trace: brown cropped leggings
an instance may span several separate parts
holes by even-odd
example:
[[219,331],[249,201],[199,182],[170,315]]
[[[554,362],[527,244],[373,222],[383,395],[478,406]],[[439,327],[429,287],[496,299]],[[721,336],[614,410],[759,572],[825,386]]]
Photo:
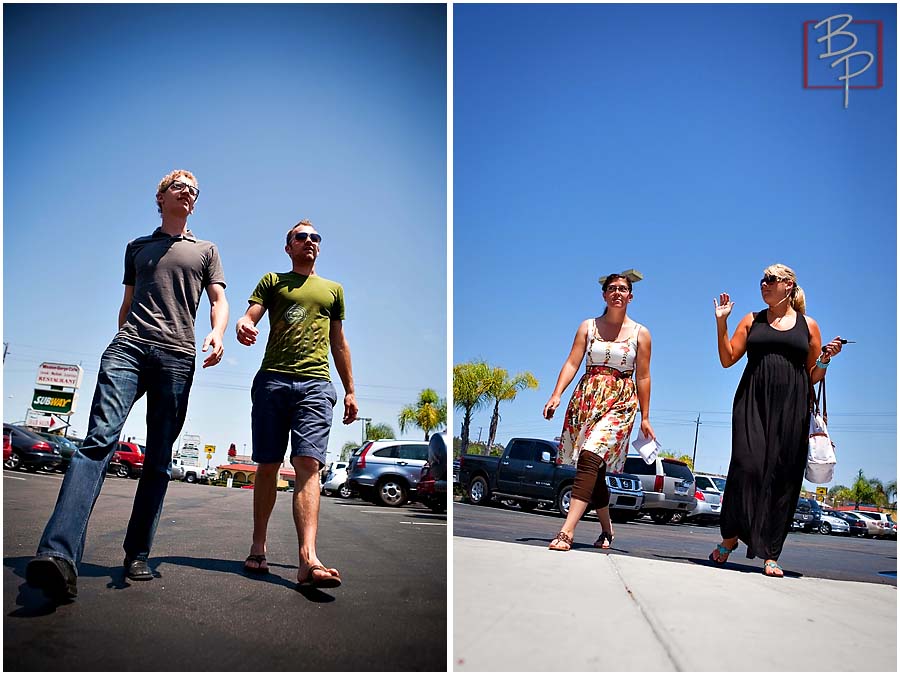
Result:
[[609,506],[610,497],[605,478],[606,470],[605,462],[595,453],[584,450],[579,453],[576,469],[576,475],[572,491],[572,497],[587,502],[595,508],[600,509]]

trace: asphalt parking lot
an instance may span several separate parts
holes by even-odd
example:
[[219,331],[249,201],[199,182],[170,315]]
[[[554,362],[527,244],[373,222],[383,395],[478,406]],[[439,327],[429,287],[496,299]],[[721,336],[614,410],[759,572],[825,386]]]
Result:
[[4,538],[4,670],[161,670],[254,670],[346,670],[445,671],[447,663],[447,519],[417,504],[391,509],[362,502],[322,497],[318,546],[323,562],[340,570],[345,583],[337,590],[296,589],[297,549],[289,493],[279,493],[269,529],[269,576],[249,576],[241,569],[251,534],[252,491],[171,482],[150,561],[155,578],[147,582],[132,582],[123,577],[121,547],[137,481],[109,477],[94,509],[78,583],[79,596],[73,603],[56,606],[24,583],[24,571],[56,500],[61,474],[3,472]]

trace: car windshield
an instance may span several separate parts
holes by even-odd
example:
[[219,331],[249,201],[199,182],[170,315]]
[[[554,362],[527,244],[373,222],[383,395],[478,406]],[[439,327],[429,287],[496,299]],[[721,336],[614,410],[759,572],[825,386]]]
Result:
[[721,492],[725,492],[726,479],[714,477],[712,480]]

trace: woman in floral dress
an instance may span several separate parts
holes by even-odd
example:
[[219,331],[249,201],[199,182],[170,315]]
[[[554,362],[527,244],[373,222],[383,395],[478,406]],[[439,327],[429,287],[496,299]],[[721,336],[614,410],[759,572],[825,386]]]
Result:
[[656,438],[649,421],[651,336],[647,328],[627,317],[627,306],[633,300],[632,281],[623,274],[612,274],[603,279],[603,296],[607,306],[602,316],[585,320],[578,328],[571,351],[560,372],[556,386],[543,411],[545,419],[552,419],[564,392],[574,378],[584,358],[586,371],[577,384],[565,413],[560,450],[561,459],[576,466],[576,475],[568,514],[564,526],[550,543],[550,550],[567,551],[571,549],[575,527],[591,503],[596,509],[603,530],[594,547],[609,549],[614,535],[609,512],[609,494],[605,479],[606,470],[620,471],[624,464],[632,428],[639,407],[641,414],[640,432],[650,438]]

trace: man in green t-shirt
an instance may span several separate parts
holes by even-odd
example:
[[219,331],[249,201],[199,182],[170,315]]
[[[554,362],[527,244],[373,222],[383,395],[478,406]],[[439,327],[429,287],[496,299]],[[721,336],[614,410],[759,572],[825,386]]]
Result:
[[330,379],[328,353],[330,349],[345,391],[343,423],[350,424],[357,418],[358,409],[355,398],[349,345],[343,332],[344,302],[342,285],[315,275],[315,266],[322,238],[310,222],[304,219],[288,231],[285,249],[292,262],[291,272],[265,274],[251,295],[247,312],[236,324],[238,342],[247,346],[254,345],[258,332],[256,326],[265,313],[269,312],[270,332],[263,361],[252,385],[252,458],[258,465],[254,487],[254,522],[251,549],[244,566],[248,572],[268,573],[266,557],[267,524],[275,502],[278,477],[289,437],[291,444],[291,462],[295,471],[293,511],[300,550],[298,583],[333,588],[342,584],[338,569],[325,567],[316,555],[316,545],[320,491],[318,472],[325,463],[328,440],[337,393]]

